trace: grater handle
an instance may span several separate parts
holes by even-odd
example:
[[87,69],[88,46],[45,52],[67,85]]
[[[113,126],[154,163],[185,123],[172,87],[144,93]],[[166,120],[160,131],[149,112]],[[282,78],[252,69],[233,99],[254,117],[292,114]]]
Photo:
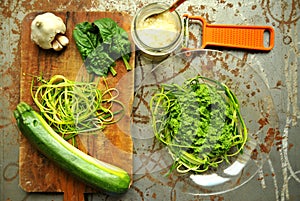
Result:
[[[274,46],[274,31],[273,27],[267,26],[236,25],[232,25],[208,24],[205,19],[200,16],[195,16],[185,15],[183,16],[193,20],[200,20],[202,24],[202,43],[201,48],[204,48],[208,46],[217,46],[226,47],[247,49],[267,51],[271,50]],[[265,32],[269,33],[269,40],[268,45],[265,45]]]

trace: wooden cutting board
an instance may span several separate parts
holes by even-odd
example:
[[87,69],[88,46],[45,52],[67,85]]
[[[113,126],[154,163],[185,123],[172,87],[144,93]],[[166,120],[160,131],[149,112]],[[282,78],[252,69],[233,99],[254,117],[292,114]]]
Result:
[[[72,37],[72,32],[76,24],[85,21],[92,22],[97,19],[106,17],[111,18],[119,24],[119,26],[126,30],[131,40],[130,30],[131,18],[127,13],[111,12],[52,12],[62,18],[66,25],[67,29],[66,35],[69,39],[70,43],[67,48],[60,52],[56,52],[52,50],[45,50],[41,49],[30,40],[30,25],[32,21],[38,13],[31,13],[25,17],[22,24],[21,45],[21,58],[20,99],[34,106],[30,93],[30,86],[32,79],[32,75],[36,76],[43,75],[44,79],[48,79],[57,74],[61,74],[71,80],[76,80],[85,73],[85,68],[82,66],[83,62]],[[126,114],[119,123],[107,126],[102,134],[91,136],[82,136],[77,139],[79,143],[79,149],[91,155],[96,158],[123,168],[132,176],[132,153],[133,145],[130,133],[130,112],[133,100],[134,86],[134,66],[135,54],[133,42],[132,43],[132,53],[130,63],[133,69],[128,72],[125,67],[122,61],[118,61],[115,68],[118,73],[116,77],[108,76],[107,81],[109,87],[116,87],[120,93],[118,100],[122,101],[125,105],[126,110]],[[64,192],[64,201],[84,200],[83,193],[90,192],[95,192],[95,190],[78,181],[74,178],[51,162],[30,145],[24,137],[20,134],[20,154],[19,161],[20,185],[26,192]]]

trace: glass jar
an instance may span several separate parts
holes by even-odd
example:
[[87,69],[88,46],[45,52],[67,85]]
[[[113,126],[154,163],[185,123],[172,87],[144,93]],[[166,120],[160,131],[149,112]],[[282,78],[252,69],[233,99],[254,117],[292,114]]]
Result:
[[172,52],[176,50],[182,43],[183,35],[183,24],[180,16],[176,10],[172,12],[166,12],[161,15],[158,15],[154,17],[146,18],[149,16],[169,8],[168,4],[160,3],[151,3],[144,7],[139,10],[132,21],[131,32],[133,40],[136,45],[138,49],[145,53],[148,58],[153,59],[162,58],[168,56]]

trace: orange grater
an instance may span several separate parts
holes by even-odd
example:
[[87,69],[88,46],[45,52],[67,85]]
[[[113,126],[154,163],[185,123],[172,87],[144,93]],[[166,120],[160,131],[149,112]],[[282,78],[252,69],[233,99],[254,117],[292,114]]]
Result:
[[[195,16],[184,14],[185,36],[188,37],[188,28],[190,20],[199,20],[202,24],[202,43],[200,48],[213,47],[219,46],[220,47],[225,47],[246,49],[266,51],[270,51],[274,46],[274,31],[273,27],[267,26],[240,25],[232,25],[208,24],[205,19],[200,16]],[[185,39],[184,49],[189,49],[187,43],[188,39]],[[268,36],[267,40],[267,46],[266,43],[266,37],[265,32]]]

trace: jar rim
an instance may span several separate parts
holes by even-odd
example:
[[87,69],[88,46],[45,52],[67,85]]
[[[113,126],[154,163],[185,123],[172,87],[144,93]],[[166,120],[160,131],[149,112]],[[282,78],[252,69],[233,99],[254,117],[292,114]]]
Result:
[[[176,33],[176,37],[169,43],[163,46],[156,47],[150,46],[144,42],[142,40],[137,32],[137,26],[139,22],[140,18],[144,19],[150,15],[153,14],[153,9],[154,7],[159,8],[161,8],[161,10],[168,8],[168,4],[160,2],[154,2],[156,3],[152,3],[148,4],[139,10],[134,17],[131,28],[132,30],[132,37],[138,48],[147,54],[156,55],[161,56],[159,55],[164,55],[168,54],[172,52],[182,43],[183,33],[183,25],[182,20],[179,14],[176,10],[172,12],[172,16],[174,17],[174,21],[176,21],[178,27],[178,31]],[[145,11],[149,11],[150,10],[150,8],[152,13],[146,12],[146,16],[142,16],[145,15]]]

